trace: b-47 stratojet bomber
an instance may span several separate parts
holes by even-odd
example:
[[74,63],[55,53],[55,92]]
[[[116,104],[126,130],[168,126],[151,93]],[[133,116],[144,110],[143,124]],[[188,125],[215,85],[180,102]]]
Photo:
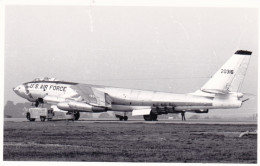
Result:
[[204,113],[208,113],[209,109],[221,109],[238,108],[242,106],[242,103],[249,99],[243,99],[243,93],[239,92],[249,63],[252,52],[242,50],[238,50],[200,89],[192,93],[182,94],[178,94],[162,92],[130,89],[86,84],[62,81],[60,81],[53,78],[34,79],[33,81],[27,82],[14,88],[14,92],[21,97],[26,99],[31,102],[37,107],[42,103],[50,104],[55,111],[64,111],[74,114],[76,120],[78,120],[80,116],[80,112],[91,112],[91,113],[111,111],[121,112],[125,114],[118,116],[121,120],[127,120],[126,112],[132,112],[132,115],[142,115],[146,121],[155,121],[159,115],[171,113],[180,113],[184,114],[185,112]]

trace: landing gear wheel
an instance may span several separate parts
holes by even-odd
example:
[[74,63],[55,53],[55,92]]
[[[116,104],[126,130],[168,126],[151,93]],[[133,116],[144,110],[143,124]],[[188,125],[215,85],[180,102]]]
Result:
[[124,116],[123,118],[125,122],[126,121],[128,120],[128,116]]
[[153,121],[157,121],[158,116],[156,115],[152,115],[152,119]]
[[145,121],[151,121],[151,116],[149,115],[143,115]]
[[126,112],[124,116],[120,115],[116,115],[116,118],[119,118],[120,121],[124,121],[122,120],[127,121],[128,120],[128,116],[126,116]]
[[40,117],[40,119],[43,123],[44,122],[46,118],[44,117]]
[[155,114],[151,114],[149,115],[145,115],[143,116],[145,121],[157,121],[157,117],[159,117]]

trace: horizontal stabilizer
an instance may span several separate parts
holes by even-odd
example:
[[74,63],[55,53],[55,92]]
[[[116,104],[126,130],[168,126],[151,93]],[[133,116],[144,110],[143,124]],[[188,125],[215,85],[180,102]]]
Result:
[[132,111],[132,116],[143,115],[149,115],[151,111],[151,109],[137,109]]
[[226,94],[230,92],[227,90],[213,89],[202,89],[200,90],[207,93],[220,94]]

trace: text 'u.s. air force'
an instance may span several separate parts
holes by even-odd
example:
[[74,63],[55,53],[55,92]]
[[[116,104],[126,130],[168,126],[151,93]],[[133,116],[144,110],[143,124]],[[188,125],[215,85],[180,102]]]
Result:
[[38,89],[43,89],[44,91],[47,90],[60,91],[64,91],[65,92],[67,87],[65,86],[50,85],[46,84],[31,84],[30,83],[29,88]]

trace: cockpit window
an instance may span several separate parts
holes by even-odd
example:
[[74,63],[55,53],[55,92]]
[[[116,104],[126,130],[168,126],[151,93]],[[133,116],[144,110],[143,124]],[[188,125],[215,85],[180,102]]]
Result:
[[32,81],[34,82],[41,81],[58,81],[58,80],[54,78],[44,77],[42,78],[36,78]]
[[39,78],[36,78],[32,81],[36,82],[34,81],[40,81],[40,79]]
[[48,77],[44,77],[43,79],[44,81],[48,81],[50,79]]

